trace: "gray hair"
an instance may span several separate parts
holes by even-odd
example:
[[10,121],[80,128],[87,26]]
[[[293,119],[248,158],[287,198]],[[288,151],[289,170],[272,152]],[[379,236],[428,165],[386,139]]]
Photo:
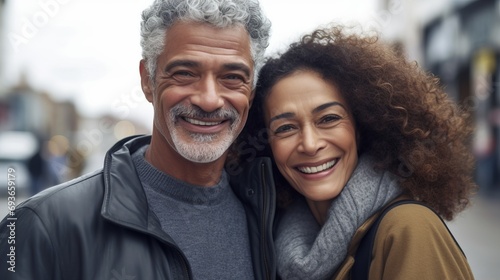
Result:
[[150,76],[150,80],[154,83],[154,75],[156,74],[157,60],[164,48],[166,32],[175,22],[181,20],[207,23],[220,28],[241,24],[245,27],[249,34],[251,43],[250,49],[254,65],[254,77],[253,86],[254,88],[258,78],[258,73],[264,62],[264,54],[267,47],[270,33],[271,24],[261,9],[258,0],[155,0],[151,6],[143,11],[142,15],[141,30],[141,38],[142,56],[146,63],[146,68]]

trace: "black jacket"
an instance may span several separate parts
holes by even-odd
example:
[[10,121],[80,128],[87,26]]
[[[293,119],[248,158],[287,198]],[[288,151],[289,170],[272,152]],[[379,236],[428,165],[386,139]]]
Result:
[[[162,229],[158,220],[148,207],[146,197],[132,162],[131,155],[134,151],[150,142],[150,136],[136,136],[120,141],[109,150],[105,158],[103,170],[84,176],[49,189],[29,199],[17,207],[13,216],[7,216],[0,224],[0,279],[35,279],[40,280],[75,279],[148,279],[192,279],[190,267],[183,253]],[[251,245],[254,274],[257,279],[275,279],[275,263],[272,236],[272,228],[275,206],[275,198],[270,159],[260,158],[255,160],[230,180],[234,192],[242,202],[246,211]],[[8,271],[14,266],[15,272]]]

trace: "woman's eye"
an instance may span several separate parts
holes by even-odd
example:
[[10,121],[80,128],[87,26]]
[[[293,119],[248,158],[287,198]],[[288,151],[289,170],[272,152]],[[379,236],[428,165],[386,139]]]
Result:
[[341,117],[337,115],[333,114],[329,115],[327,115],[320,119],[320,123],[329,123],[334,122],[341,119]]
[[276,129],[274,130],[274,134],[278,134],[288,132],[292,130],[293,130],[294,127],[291,125],[283,125],[281,126],[280,126]]

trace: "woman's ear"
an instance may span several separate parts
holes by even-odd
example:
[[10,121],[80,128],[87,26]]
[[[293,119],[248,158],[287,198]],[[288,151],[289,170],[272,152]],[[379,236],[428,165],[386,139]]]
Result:
[[151,80],[150,75],[146,67],[146,62],[143,58],[140,62],[139,69],[140,67],[141,85],[142,89],[147,100],[151,103],[153,103],[153,88],[151,84]]

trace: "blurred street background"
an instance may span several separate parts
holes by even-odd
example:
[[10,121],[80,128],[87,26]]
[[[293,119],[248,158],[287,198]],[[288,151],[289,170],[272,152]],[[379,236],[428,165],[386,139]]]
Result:
[[[16,171],[16,198],[18,202],[50,186],[76,177],[101,167],[104,154],[117,140],[130,135],[151,133],[152,108],[143,96],[140,86],[138,64],[141,57],[139,32],[140,14],[153,0],[0,0],[0,175],[0,210],[2,218],[7,212],[7,176],[9,168]],[[359,24],[366,30],[375,30],[381,33],[382,39],[440,78],[448,93],[464,110],[473,108],[476,130],[471,148],[476,158],[475,179],[480,187],[471,207],[460,214],[449,226],[468,258],[476,278],[489,280],[500,279],[500,0],[355,0],[351,1],[329,0],[260,0],[273,25],[268,55],[278,52],[304,33],[333,21],[348,24]]]

